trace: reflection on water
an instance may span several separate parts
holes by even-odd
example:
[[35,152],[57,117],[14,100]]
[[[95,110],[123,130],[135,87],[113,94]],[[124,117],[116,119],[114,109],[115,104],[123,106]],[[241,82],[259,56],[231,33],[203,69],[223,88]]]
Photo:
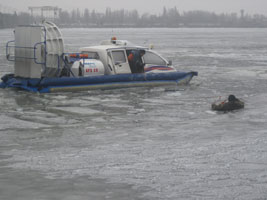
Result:
[[[86,91],[71,93],[37,94],[13,90],[0,90],[0,104],[1,108],[0,121],[0,199],[152,199],[231,199],[236,198],[245,199],[266,198],[267,140],[266,134],[267,110],[265,100],[267,96],[266,81],[267,48],[266,29],[137,29],[133,35],[133,29],[62,29],[68,51],[74,51],[78,46],[90,45],[116,34],[118,38],[130,40],[138,44],[153,43],[158,51],[176,64],[177,69],[184,71],[194,70],[199,72],[199,76],[194,78],[189,86],[166,88],[136,88],[126,89]],[[231,93],[245,100],[245,109],[224,114],[211,111],[210,104],[220,96],[224,97]],[[8,67],[1,50],[0,75],[13,71],[12,67]],[[9,30],[0,30],[1,47],[4,39],[8,39]]]

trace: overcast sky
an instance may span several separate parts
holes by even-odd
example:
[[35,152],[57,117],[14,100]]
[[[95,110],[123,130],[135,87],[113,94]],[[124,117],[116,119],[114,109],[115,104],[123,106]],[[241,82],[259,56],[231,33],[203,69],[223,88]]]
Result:
[[137,9],[141,13],[147,12],[155,14],[161,13],[164,5],[167,8],[173,8],[175,5],[180,12],[191,10],[196,10],[213,11],[217,13],[227,12],[228,13],[235,12],[239,13],[241,9],[244,9],[246,13],[253,14],[257,13],[267,15],[267,0],[8,0],[0,0],[0,11],[24,11],[28,11],[28,6],[57,6],[65,10],[71,10],[74,8],[79,8],[82,10],[87,7],[90,10],[94,9],[100,12],[104,12],[107,6],[113,9],[111,10],[124,8],[130,10]]

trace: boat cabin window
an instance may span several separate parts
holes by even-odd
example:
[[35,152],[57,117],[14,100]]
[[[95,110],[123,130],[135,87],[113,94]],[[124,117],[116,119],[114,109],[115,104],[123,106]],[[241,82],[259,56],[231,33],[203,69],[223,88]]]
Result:
[[115,64],[126,63],[126,59],[124,51],[112,51],[112,56],[114,60],[114,62]]
[[145,55],[143,57],[145,64],[150,64],[161,65],[165,65],[163,66],[167,65],[166,61],[163,59],[158,55],[152,52],[148,51],[146,51]]
[[97,52],[91,52],[83,51],[82,54],[86,54],[89,56],[87,57],[91,59],[95,59],[99,60],[100,58]]

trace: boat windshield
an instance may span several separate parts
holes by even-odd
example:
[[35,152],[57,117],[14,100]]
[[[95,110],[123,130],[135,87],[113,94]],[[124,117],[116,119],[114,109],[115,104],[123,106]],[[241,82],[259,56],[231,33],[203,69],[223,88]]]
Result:
[[145,64],[163,65],[165,65],[163,66],[167,65],[167,62],[158,55],[153,52],[149,51],[146,51],[145,55],[143,57]]

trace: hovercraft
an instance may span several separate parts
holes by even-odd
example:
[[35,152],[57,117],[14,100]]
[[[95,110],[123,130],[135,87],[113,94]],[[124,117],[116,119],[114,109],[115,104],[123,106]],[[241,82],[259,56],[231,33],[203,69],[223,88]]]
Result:
[[[41,25],[19,26],[15,28],[15,40],[7,42],[6,47],[6,56],[8,60],[14,62],[14,74],[8,74],[2,77],[2,81],[0,84],[0,88],[16,88],[39,93],[80,90],[119,88],[145,86],[158,86],[184,84],[189,83],[193,76],[197,76],[198,72],[179,72],[172,66],[172,62],[167,60],[151,49],[134,45],[127,41],[114,38],[110,40],[104,41],[98,46],[83,47],[76,53],[64,53],[64,44],[61,32],[54,23],[45,21]],[[138,52],[146,52],[141,57]],[[134,62],[134,56],[138,57]],[[139,61],[139,69],[136,61]]]

